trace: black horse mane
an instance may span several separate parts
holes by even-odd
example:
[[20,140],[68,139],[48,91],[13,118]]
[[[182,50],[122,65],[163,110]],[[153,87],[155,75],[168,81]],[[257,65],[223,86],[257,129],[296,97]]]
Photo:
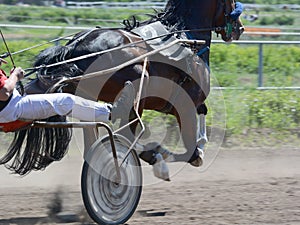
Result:
[[160,21],[170,32],[182,30],[186,28],[186,23],[185,25],[184,17],[187,13],[189,9],[185,6],[187,5],[182,2],[184,1],[176,0],[169,0],[164,10],[160,11],[154,10],[156,11],[152,14],[146,14],[151,18],[144,21],[137,21],[134,15],[130,18],[132,19],[124,20],[123,24],[125,25],[125,30],[129,30],[129,31],[137,27],[139,27],[158,21]]
[[[72,133],[70,129],[62,128],[33,128],[24,129],[14,133],[14,138],[9,147],[6,154],[0,159],[0,164],[5,164],[6,168],[7,168],[17,174],[21,175],[25,175],[34,170],[42,170],[44,169],[53,162],[61,160],[67,152],[68,146],[71,139]],[[55,116],[45,120],[51,122],[65,122],[65,117]]]
[[185,20],[184,22],[184,17],[187,13],[188,9],[187,9],[185,4],[183,2],[185,1],[175,0],[169,0],[160,19],[161,22],[167,27],[176,31],[185,29],[186,27]]

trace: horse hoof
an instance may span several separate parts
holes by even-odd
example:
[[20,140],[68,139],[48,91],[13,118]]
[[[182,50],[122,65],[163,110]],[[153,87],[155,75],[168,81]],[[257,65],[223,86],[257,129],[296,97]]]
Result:
[[197,147],[193,154],[191,158],[188,162],[193,166],[195,167],[199,167],[202,166],[203,162],[204,154],[203,150]]
[[166,163],[163,159],[162,155],[159,153],[157,153],[155,157],[157,159],[155,164],[153,164],[153,172],[156,177],[164,180],[165,181],[170,181],[169,175],[169,171],[168,167]]

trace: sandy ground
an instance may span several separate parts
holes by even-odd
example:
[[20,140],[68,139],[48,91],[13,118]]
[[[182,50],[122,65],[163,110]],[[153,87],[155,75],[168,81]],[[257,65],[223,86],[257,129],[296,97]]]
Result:
[[[139,205],[134,215],[126,224],[130,225],[151,224],[243,224],[286,224],[295,225],[300,223],[300,148],[294,147],[283,149],[273,149],[269,148],[263,149],[221,149],[217,158],[207,170],[201,171],[188,165],[180,164],[174,164],[170,167],[172,174],[172,182],[162,182],[154,178],[149,167],[144,167],[144,175],[145,183]],[[68,156],[60,162],[54,163],[44,171],[32,173],[22,178],[10,174],[4,167],[0,167],[0,225],[67,224],[77,225],[82,224],[94,224],[85,216],[80,190],[80,177],[82,161],[79,151],[71,151]],[[53,205],[56,193],[60,193],[63,209],[58,220],[48,217],[49,206]]]

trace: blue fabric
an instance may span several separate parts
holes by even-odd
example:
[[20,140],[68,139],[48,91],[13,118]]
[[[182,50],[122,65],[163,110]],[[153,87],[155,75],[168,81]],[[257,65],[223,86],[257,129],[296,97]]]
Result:
[[210,50],[211,49],[207,46],[203,48],[198,51],[197,54],[199,57],[205,53],[206,52]]
[[230,16],[233,20],[237,20],[242,13],[244,9],[243,4],[239,2],[236,2],[235,5],[235,9],[231,12]]
[[189,32],[185,32],[186,35],[188,39],[192,40],[193,39],[194,39],[191,33]]

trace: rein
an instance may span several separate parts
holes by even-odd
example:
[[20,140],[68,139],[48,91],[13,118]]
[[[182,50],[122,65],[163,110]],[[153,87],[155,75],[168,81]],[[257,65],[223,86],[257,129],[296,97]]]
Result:
[[180,33],[193,32],[217,31],[220,31],[225,29],[225,27],[214,27],[210,28],[194,29],[186,30],[172,31],[172,32],[154,37],[137,41],[120,46],[113,48],[101,51],[88,54],[77,57],[59,62],[47,65],[42,65],[37,67],[27,68],[24,70],[27,72],[25,76],[26,77],[41,69],[47,69],[53,67],[62,65],[68,63],[74,62],[85,59],[97,56],[106,53],[114,51],[123,49],[129,47],[134,47],[138,44],[145,43],[149,41],[165,37]]
[[73,36],[77,34],[79,32],[75,32],[77,33],[74,33],[61,37],[53,39],[44,43],[39,44],[26,48],[20,50],[15,52],[9,53],[8,52],[1,55],[0,54],[0,58],[5,58],[9,56],[10,55],[14,55],[22,53],[39,47],[50,44],[54,42],[56,42],[67,38]]

